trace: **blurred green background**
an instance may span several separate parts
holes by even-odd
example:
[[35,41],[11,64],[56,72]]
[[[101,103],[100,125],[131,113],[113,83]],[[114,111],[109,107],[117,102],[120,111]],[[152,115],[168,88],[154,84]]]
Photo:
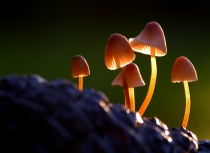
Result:
[[[116,86],[112,88],[111,83],[120,70],[111,71],[106,68],[104,61],[104,50],[110,35],[114,33],[119,33],[129,38],[137,36],[147,23],[151,21],[155,21],[159,23],[164,30],[168,51],[166,56],[157,58],[158,75],[154,94],[151,103],[143,116],[150,117],[156,116],[170,127],[168,128],[181,126],[185,107],[185,102],[184,87],[182,83],[172,83],[170,79],[171,71],[174,61],[180,56],[186,56],[194,65],[197,71],[198,77],[198,81],[189,84],[191,96],[191,113],[187,129],[195,133],[199,140],[206,139],[210,139],[210,122],[209,118],[210,98],[210,84],[209,80],[210,70],[210,55],[209,50],[210,32],[209,13],[210,7],[207,1],[193,1],[189,0],[183,1],[179,0],[169,1],[154,1],[150,0],[146,1],[103,1],[89,0],[73,1],[61,0],[57,1],[25,0],[20,0],[16,1],[5,1],[0,3],[0,76],[5,76],[11,74],[38,74],[50,81],[59,78],[67,79],[77,84],[77,80],[70,77],[69,65],[73,56],[78,55],[82,55],[87,61],[90,67],[91,75],[84,78],[84,88],[89,87],[99,90],[105,93],[112,103],[123,103],[123,88]],[[138,65],[146,86],[135,89],[136,103],[136,109],[138,110],[147,93],[151,73],[150,56],[135,52],[136,58],[134,62]]]

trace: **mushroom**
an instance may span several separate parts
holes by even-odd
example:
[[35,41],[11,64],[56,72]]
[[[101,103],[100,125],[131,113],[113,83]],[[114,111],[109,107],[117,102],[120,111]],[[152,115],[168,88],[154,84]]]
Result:
[[152,21],[151,23],[150,21],[140,33],[139,35],[134,38],[130,38],[129,41],[129,42],[131,46],[134,51],[144,53],[142,54],[147,54],[151,56],[151,75],[149,88],[146,96],[144,101],[141,106],[139,110],[140,115],[142,116],[150,102],[154,91],[156,80],[157,73],[156,56],[162,56],[166,55],[167,51],[165,38],[164,33],[160,25],[156,22]]
[[196,71],[193,65],[186,57],[182,56],[178,57],[180,58],[177,58],[173,66],[171,76],[171,81],[174,83],[178,82],[183,82],[185,91],[186,101],[186,105],[184,117],[182,124],[183,127],[186,128],[188,123],[190,111],[190,94],[188,84],[188,82],[192,82],[198,80]]
[[90,75],[90,72],[88,64],[84,58],[80,55],[77,55],[73,57],[70,65],[70,70],[72,78],[74,78],[78,77],[78,89],[81,91],[83,88],[83,77]]
[[129,105],[130,103],[129,94],[126,76],[126,72],[125,65],[129,64],[130,63],[135,59],[135,55],[126,37],[120,34],[116,33],[114,33],[109,37],[107,45],[105,49],[105,64],[107,68],[111,70],[115,70],[119,68],[121,68],[122,75],[122,79],[124,91],[125,105],[126,106],[130,107]]
[[[144,86],[145,84],[143,79],[140,73],[138,66],[134,63],[131,63],[125,66],[126,70],[126,77],[128,86],[130,102],[130,108],[129,108],[130,110],[135,112],[135,98],[134,89],[135,87]],[[122,73],[121,71],[113,81],[111,84],[113,86],[117,85],[122,86],[123,86],[122,79]]]

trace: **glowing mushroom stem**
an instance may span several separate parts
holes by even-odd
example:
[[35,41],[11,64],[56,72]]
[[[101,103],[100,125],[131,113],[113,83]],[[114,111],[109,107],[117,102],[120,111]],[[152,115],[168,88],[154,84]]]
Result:
[[145,99],[140,108],[139,111],[140,116],[143,116],[144,113],[151,100],[154,90],[156,82],[157,70],[156,60],[155,55],[155,48],[151,47],[151,71],[152,69],[151,75],[149,88],[146,96]]
[[[135,87],[144,86],[145,84],[143,79],[141,75],[137,65],[134,63],[130,63],[126,65],[116,77],[111,84],[113,86],[118,85],[124,88],[125,106],[127,108],[134,112],[135,112],[135,98],[134,89]],[[124,84],[126,85],[123,85],[123,81],[124,81]],[[123,71],[127,70],[126,71],[126,72]],[[124,78],[124,80],[123,80],[123,76]],[[124,76],[122,75],[126,75]]]
[[182,56],[180,56],[180,57],[176,59],[173,66],[171,76],[171,81],[175,83],[176,82],[183,82],[184,86],[186,100],[186,104],[184,116],[182,124],[183,129],[184,128],[186,128],[188,123],[190,111],[190,107],[191,103],[190,98],[190,94],[189,90],[188,83],[189,82],[197,81],[198,80],[196,71],[193,65],[186,57]]
[[81,90],[79,91],[83,90],[83,77],[90,75],[90,72],[88,64],[84,57],[81,56],[81,55],[77,55],[73,57],[71,62],[70,64],[70,68],[71,76],[74,78],[78,77],[78,90]]
[[83,78],[84,77],[80,76],[78,78],[78,88],[81,92],[83,89]]
[[125,106],[125,107],[130,109],[130,100],[128,87],[126,75],[126,67],[125,66],[121,68],[122,76],[122,80],[124,92]]
[[129,92],[130,102],[130,110],[134,112],[135,112],[135,97],[134,88],[129,88]]
[[184,83],[185,94],[186,98],[186,105],[184,117],[182,124],[183,127],[186,128],[188,123],[190,111],[190,103],[191,105],[190,98],[190,94],[189,90],[188,83],[187,81],[182,82]]

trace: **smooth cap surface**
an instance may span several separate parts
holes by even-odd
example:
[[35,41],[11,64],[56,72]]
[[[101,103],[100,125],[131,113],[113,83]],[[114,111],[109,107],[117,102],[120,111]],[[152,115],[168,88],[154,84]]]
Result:
[[177,58],[173,66],[171,76],[171,81],[175,83],[176,82],[185,82],[183,81],[192,82],[198,80],[196,71],[193,65],[186,57],[182,56],[178,58]]
[[[133,63],[129,63],[131,64],[126,65],[126,76],[127,80],[128,88],[132,88],[142,86],[146,85],[145,84],[145,83],[140,73],[139,69],[137,65]],[[111,84],[113,86],[117,85],[122,86],[123,86],[122,77],[122,73],[121,71],[113,81]]]
[[166,40],[165,39],[164,33],[160,25],[156,22],[152,21],[153,22],[149,22],[140,33],[139,35],[134,38],[130,38],[129,41],[130,44],[133,50],[137,52],[142,52],[140,53],[151,55],[151,53],[150,51],[152,47],[155,49],[155,56],[163,56],[167,54]]
[[84,58],[80,55],[77,55],[73,57],[70,65],[70,69],[71,75],[73,78],[77,77],[81,76],[79,77],[84,77],[90,75],[90,72],[88,64]]
[[116,34],[113,34],[109,37],[107,45],[105,49],[105,55],[104,53],[105,60],[105,64],[108,69],[113,70],[120,68],[130,63],[135,59],[135,55],[126,37],[120,34],[114,33]]

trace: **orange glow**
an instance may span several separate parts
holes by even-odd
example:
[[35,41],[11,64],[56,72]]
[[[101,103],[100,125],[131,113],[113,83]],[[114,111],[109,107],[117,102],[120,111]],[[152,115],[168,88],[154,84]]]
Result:
[[90,75],[90,72],[88,64],[84,58],[80,55],[77,55],[73,57],[70,65],[70,70],[72,78],[75,78],[80,76],[81,77],[82,77]]
[[183,127],[186,128],[188,123],[190,112],[191,101],[190,100],[190,93],[189,89],[188,82],[196,81],[198,78],[197,79],[197,74],[195,69],[193,65],[186,57],[182,56],[180,56],[180,57],[176,59],[173,66],[171,76],[171,81],[175,83],[178,82],[182,82],[184,83],[184,87],[186,100],[186,104],[184,116],[182,124]]
[[83,89],[83,77],[79,76],[78,79],[78,88],[81,92]]
[[157,71],[157,67],[156,62],[155,54],[154,50],[151,50],[151,71],[152,69],[150,83],[148,91],[144,101],[141,106],[139,110],[140,115],[143,116],[143,115],[151,100],[154,90],[156,82]]
[[106,67],[111,70],[114,70],[122,67],[130,63],[135,59],[135,55],[126,37],[120,34],[115,33],[110,36],[106,47],[104,56]]
[[152,21],[153,22],[149,22],[140,33],[139,35],[134,38],[130,38],[129,41],[130,44],[133,50],[137,52],[142,52],[140,53],[151,55],[150,48],[155,48],[155,56],[163,56],[167,54],[166,40],[165,39],[164,33],[160,25],[156,22]]
[[142,105],[139,110],[140,115],[142,116],[150,102],[153,94],[156,82],[157,70],[157,68],[155,56],[165,56],[167,53],[166,41],[165,38],[164,33],[161,27],[157,22],[153,21],[152,21],[148,23],[140,33],[139,35],[134,38],[130,38],[129,41],[130,44],[132,49],[137,52],[139,52],[145,54],[151,55],[151,75],[149,88],[145,99]]
[[[122,74],[122,70],[113,81],[113,82],[110,84],[114,86],[117,85],[124,87],[125,104],[125,107],[131,109],[133,111],[135,111],[135,100],[134,87],[144,86],[145,84],[143,79],[140,73],[138,66],[134,63],[129,63],[131,64],[126,65],[124,69],[123,67],[123,71],[125,68],[126,72],[126,75],[127,85],[126,85],[128,89],[128,94],[123,84]],[[130,100],[130,104],[129,105],[126,101],[126,97],[127,93]]]
[[130,97],[127,83],[126,72],[126,67],[122,67],[121,69],[122,75],[122,79],[123,85],[124,93],[125,107],[129,109],[130,109],[130,99],[129,95]]
[[[126,76],[128,87],[128,88],[132,88],[142,86],[146,85],[145,84],[145,83],[142,77],[138,67],[135,63],[131,63],[125,66],[126,68]],[[111,84],[113,86],[117,85],[122,86],[123,86],[122,79],[122,73],[121,71],[113,81]]]
[[90,72],[88,64],[84,58],[80,55],[77,55],[73,57],[71,62],[70,65],[70,70],[72,78],[74,78],[78,77],[78,89],[81,91],[83,88],[83,77],[90,75]]
[[130,110],[134,112],[135,112],[135,97],[134,88],[128,88],[129,92],[130,102]]
[[184,84],[185,93],[186,99],[186,105],[184,117],[182,124],[183,127],[186,128],[188,123],[190,111],[190,103],[191,105],[190,98],[190,94],[188,84],[189,83],[185,81],[183,82]]
[[178,57],[174,63],[172,70],[171,77],[171,81],[175,83],[176,82],[183,82],[185,81],[190,82],[198,80],[196,71],[193,65],[186,57],[182,56]]

